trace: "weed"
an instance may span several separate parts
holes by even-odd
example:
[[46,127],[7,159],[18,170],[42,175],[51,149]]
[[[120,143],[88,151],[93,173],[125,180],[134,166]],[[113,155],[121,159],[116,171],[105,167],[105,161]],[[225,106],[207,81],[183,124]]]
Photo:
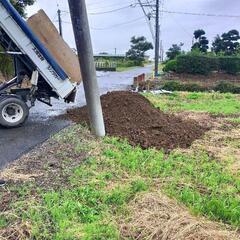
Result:
[[[206,216],[211,219],[237,226],[240,224],[240,180],[238,176],[231,174],[223,163],[209,156],[207,152],[197,149],[193,151],[184,152],[179,149],[168,154],[154,149],[148,149],[144,150],[139,147],[133,147],[125,140],[107,137],[102,140],[95,140],[83,126],[73,126],[56,135],[53,140],[62,147],[54,154],[65,165],[64,178],[69,184],[64,186],[60,185],[52,190],[33,182],[10,187],[9,191],[18,196],[12,202],[9,207],[15,218],[31,224],[31,239],[60,240],[85,239],[83,240],[121,239],[118,227],[118,219],[124,219],[129,216],[130,212],[128,205],[140,192],[156,191],[160,190],[186,205],[194,214]],[[168,96],[155,96],[151,94],[145,94],[155,106],[168,111],[193,110],[227,114],[239,112],[238,96],[230,94],[182,93],[176,93]],[[73,169],[68,169],[68,164],[75,161],[82,152],[88,152],[86,159],[79,165],[74,165]],[[6,228],[8,223],[16,220],[0,215],[0,228]],[[240,147],[236,141],[229,139],[229,143],[236,149]],[[65,153],[66,148],[72,150]],[[47,164],[44,170],[48,169]]]
[[119,233],[118,230],[115,225],[111,224],[112,223],[107,224],[100,223],[96,223],[92,224],[89,224],[84,227],[85,235],[81,238],[84,240],[107,240],[105,239],[111,240],[115,240],[120,239]]
[[228,121],[234,123],[240,124],[240,118],[229,118]]
[[196,213],[206,215],[210,218],[215,220],[219,220],[236,225],[240,224],[240,208],[236,207],[240,205],[240,199],[237,194],[240,190],[240,180],[236,178],[226,171],[220,163],[214,160],[209,158],[208,154],[204,152],[198,152],[194,154],[185,154],[178,152],[172,152],[169,156],[165,156],[162,152],[156,151],[153,149],[143,150],[139,148],[132,148],[125,142],[120,141],[121,145],[117,143],[115,148],[108,149],[104,152],[105,156],[112,158],[116,164],[120,164],[127,171],[132,174],[138,174],[151,179],[157,178],[163,181],[167,179],[168,180],[162,189],[167,192],[170,196],[174,197],[185,204]]
[[223,114],[227,115],[232,114],[236,114],[240,112],[240,106],[239,97],[240,96],[228,93],[224,94],[216,93],[183,93],[179,92],[169,96],[163,95],[155,95],[147,93],[148,94],[144,94],[153,104],[155,107],[160,109],[165,112],[170,111],[174,111],[176,112],[184,110],[193,111],[199,111],[208,112],[214,114]]
[[4,216],[0,214],[0,229],[6,227],[7,225],[7,220]]

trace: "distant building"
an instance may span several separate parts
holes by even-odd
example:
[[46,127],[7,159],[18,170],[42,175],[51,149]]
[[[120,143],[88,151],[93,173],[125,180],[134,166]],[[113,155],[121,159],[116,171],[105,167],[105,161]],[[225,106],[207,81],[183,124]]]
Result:
[[102,53],[98,53],[100,54],[95,54],[94,57],[95,61],[102,60],[118,61],[121,60],[119,61],[123,60],[122,61],[126,58],[126,55],[124,54],[116,54]]

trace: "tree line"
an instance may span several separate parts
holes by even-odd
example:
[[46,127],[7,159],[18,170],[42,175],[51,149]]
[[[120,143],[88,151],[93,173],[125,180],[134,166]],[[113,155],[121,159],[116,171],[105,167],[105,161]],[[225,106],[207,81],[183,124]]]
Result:
[[[240,44],[239,42],[240,38],[239,31],[235,29],[229,31],[221,35],[217,35],[214,39],[211,46],[209,41],[206,36],[206,32],[202,29],[199,29],[194,31],[193,36],[193,45],[192,43],[191,51],[193,51],[203,53],[207,53],[211,52],[212,54],[226,56],[231,56],[240,54]],[[179,55],[185,53],[182,50],[183,43],[179,43],[181,44],[173,44],[166,53],[168,60],[172,60],[174,59]]]

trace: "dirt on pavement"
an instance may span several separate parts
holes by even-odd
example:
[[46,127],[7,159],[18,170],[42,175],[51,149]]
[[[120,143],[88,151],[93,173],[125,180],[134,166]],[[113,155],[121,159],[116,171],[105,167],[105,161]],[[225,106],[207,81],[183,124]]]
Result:
[[[202,126],[193,120],[184,120],[174,115],[164,113],[158,109],[154,108],[152,104],[144,97],[140,94],[123,91],[118,91],[105,94],[101,98],[106,129],[107,134],[109,135],[128,139],[129,143],[134,146],[139,145],[144,149],[154,147],[157,149],[163,149],[167,151],[180,147],[181,148],[188,148],[193,142],[195,140],[202,137],[205,132],[209,130],[209,127]],[[67,114],[63,116],[77,123],[85,123],[89,124],[89,120],[86,106],[84,107],[68,110]]]

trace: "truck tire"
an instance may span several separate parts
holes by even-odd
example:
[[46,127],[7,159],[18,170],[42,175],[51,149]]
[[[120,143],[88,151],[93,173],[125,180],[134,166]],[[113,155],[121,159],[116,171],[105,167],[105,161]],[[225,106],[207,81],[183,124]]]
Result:
[[17,97],[11,96],[7,96],[7,97],[0,99],[0,125],[7,128],[12,128],[21,126],[27,119],[29,114],[29,109],[26,103]]

